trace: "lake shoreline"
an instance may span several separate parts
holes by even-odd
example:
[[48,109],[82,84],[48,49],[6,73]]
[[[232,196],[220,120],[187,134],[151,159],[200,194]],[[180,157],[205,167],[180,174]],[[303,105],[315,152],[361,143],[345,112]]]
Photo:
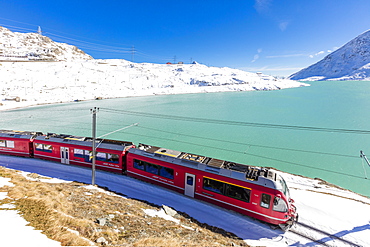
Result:
[[[299,86],[294,86],[280,89],[264,90],[230,90],[225,89],[220,91],[220,86],[212,86],[193,88],[189,86],[188,92],[180,92],[176,91],[164,93],[158,93],[151,91],[147,92],[143,91],[136,94],[137,95],[132,95],[117,97],[103,97],[80,99],[71,100],[55,101],[48,102],[46,101],[37,103],[34,101],[31,102],[26,100],[24,101],[17,102],[14,100],[3,100],[0,104],[0,112],[3,111],[22,109],[30,107],[36,107],[46,105],[61,104],[77,102],[81,102],[99,100],[104,100],[126,98],[138,97],[155,96],[170,95],[199,94],[218,93],[235,92],[258,91],[271,91],[289,89],[299,87],[306,87],[311,85],[309,84],[303,83]],[[24,105],[19,106],[20,103]]]

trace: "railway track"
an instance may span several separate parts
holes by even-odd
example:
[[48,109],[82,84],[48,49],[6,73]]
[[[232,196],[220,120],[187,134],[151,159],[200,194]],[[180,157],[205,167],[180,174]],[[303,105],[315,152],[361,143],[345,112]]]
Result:
[[323,246],[346,246],[363,247],[350,241],[334,235],[325,231],[316,228],[300,222],[298,222],[289,230],[293,233]]

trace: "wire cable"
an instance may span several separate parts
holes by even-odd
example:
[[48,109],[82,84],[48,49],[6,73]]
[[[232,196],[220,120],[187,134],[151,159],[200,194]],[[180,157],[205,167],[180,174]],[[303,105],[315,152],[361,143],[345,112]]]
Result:
[[[279,150],[288,151],[300,152],[316,154],[325,155],[337,156],[351,158],[358,158],[358,156],[350,155],[345,155],[341,154],[324,152],[295,149],[281,147],[277,147],[262,145],[253,144],[249,143],[244,143],[232,141],[228,140],[227,142],[231,144],[232,144],[257,147],[262,148],[275,149]],[[145,127],[141,125],[136,126],[139,128],[156,131],[160,132],[165,133],[183,136],[205,140],[215,141],[220,142],[225,142],[225,140],[222,140],[214,138],[207,137],[196,135],[182,134],[184,133],[166,131],[148,127]]]
[[[146,59],[153,59],[157,61],[168,61],[174,58],[166,58],[148,54],[137,49],[133,50],[132,45],[115,43],[98,40],[67,33],[45,27],[43,27],[43,34],[47,33],[48,36],[59,42],[71,43],[70,44],[78,47],[78,48],[90,51],[109,53],[116,54],[131,54],[134,52],[135,56],[143,57],[141,58]],[[25,28],[17,26],[5,24],[0,24],[3,26],[10,27],[15,30],[19,31],[36,33],[38,25],[27,23],[17,21],[0,17],[0,19],[12,22],[14,22],[35,27],[35,29],[31,28]],[[65,35],[77,37],[82,39],[69,38]],[[96,42],[89,42],[81,39],[92,40]],[[102,42],[110,44],[108,45],[102,44]],[[57,33],[65,34],[64,35],[56,34]],[[48,30],[54,31],[50,33]],[[99,41],[101,43],[95,43]],[[125,45],[127,47],[121,47]],[[110,45],[115,44],[115,46]]]
[[326,172],[333,173],[345,176],[350,177],[367,180],[366,178],[359,176],[351,174],[335,171],[322,168],[314,167],[297,163],[265,156],[234,150],[223,148],[208,145],[193,143],[195,142],[189,142],[176,139],[171,139],[163,137],[153,136],[141,134],[124,132],[125,134],[139,136],[147,137],[151,138],[160,139],[168,141],[176,141],[177,143],[181,143],[204,147],[235,153],[240,154],[247,155],[259,158],[261,158],[277,162],[280,162],[285,164],[289,164],[293,165],[307,168]]
[[312,127],[292,125],[273,124],[259,123],[251,122],[235,121],[215,119],[200,118],[192,117],[186,117],[173,115],[157,114],[145,112],[140,112],[124,110],[119,110],[107,108],[100,108],[101,111],[109,112],[112,113],[123,114],[154,118],[185,121],[195,122],[199,122],[213,124],[233,125],[238,126],[258,127],[269,128],[285,129],[300,130],[310,131],[331,132],[343,133],[360,134],[370,134],[370,130],[358,130],[346,129],[332,128]]
[[135,123],[133,124],[132,124],[128,126],[126,126],[122,128],[116,130],[100,136],[96,138],[101,138],[107,136],[116,132],[118,132],[131,127],[133,126],[137,126],[139,123]]

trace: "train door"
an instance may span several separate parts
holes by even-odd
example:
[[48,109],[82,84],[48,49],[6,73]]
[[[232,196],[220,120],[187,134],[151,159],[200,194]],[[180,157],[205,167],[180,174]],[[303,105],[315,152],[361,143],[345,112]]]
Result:
[[184,194],[187,196],[192,197],[194,197],[195,185],[195,175],[187,173],[185,175],[185,190]]
[[62,164],[70,164],[69,153],[69,148],[67,147],[60,147],[61,161]]

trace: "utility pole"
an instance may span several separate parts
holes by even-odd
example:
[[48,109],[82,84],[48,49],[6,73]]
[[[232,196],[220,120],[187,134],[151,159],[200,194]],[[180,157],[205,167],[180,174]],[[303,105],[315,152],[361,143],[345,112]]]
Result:
[[100,108],[94,107],[95,108],[91,109],[90,110],[92,114],[92,151],[92,185],[95,185],[95,171],[96,153],[96,114],[99,109]]
[[40,26],[38,26],[38,31],[36,32],[40,35],[42,35],[42,31]]
[[[360,153],[360,157],[364,159],[369,166],[370,166],[370,163],[366,156],[361,149]],[[366,180],[367,179],[367,175],[365,167],[363,167],[365,175]],[[363,163],[362,164],[363,166]]]
[[176,54],[174,57],[174,64],[176,64]]
[[365,154],[364,154],[362,150],[360,152],[360,157],[363,158],[364,158],[364,159],[369,166],[370,166],[370,163]]

